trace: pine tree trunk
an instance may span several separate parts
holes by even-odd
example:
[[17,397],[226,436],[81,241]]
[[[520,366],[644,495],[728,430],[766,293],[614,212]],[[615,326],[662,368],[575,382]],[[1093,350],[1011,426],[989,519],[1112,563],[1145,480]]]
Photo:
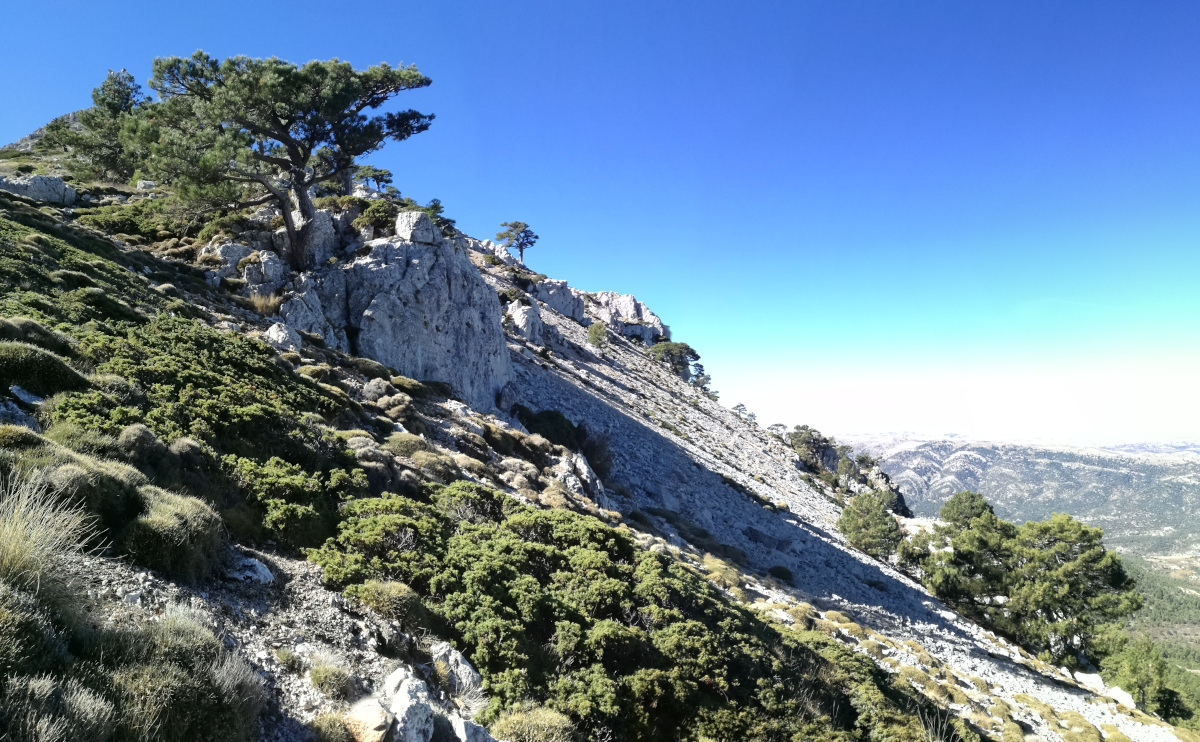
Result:
[[293,269],[299,272],[307,268],[307,260],[312,231],[312,224],[315,217],[315,209],[308,191],[307,185],[301,185],[292,187],[292,196],[295,201],[300,223],[295,230],[295,235],[292,240],[292,253],[291,260]]

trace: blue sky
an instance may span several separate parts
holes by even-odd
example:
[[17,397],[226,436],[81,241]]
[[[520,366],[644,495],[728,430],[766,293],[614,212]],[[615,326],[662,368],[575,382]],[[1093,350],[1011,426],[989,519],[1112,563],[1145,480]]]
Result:
[[489,238],[504,219],[525,219],[543,238],[527,256],[531,267],[585,289],[634,292],[698,349],[725,403],[746,402],[764,422],[807,423],[835,433],[901,431],[1088,442],[1200,438],[1200,394],[1195,387],[1200,330],[1200,6],[1193,2],[782,2],[778,3],[492,2],[358,4],[344,11],[329,3],[208,3],[201,14],[188,5],[49,3],[5,8],[8,32],[0,57],[0,141],[15,139],[60,113],[84,106],[107,68],[127,67],[144,81],[154,56],[191,53],[273,55],[296,61],[337,56],[357,64],[414,62],[435,81],[429,89],[404,94],[401,104],[438,115],[432,130],[374,155],[370,162],[394,170],[401,191],[422,201],[437,196],[467,233]]

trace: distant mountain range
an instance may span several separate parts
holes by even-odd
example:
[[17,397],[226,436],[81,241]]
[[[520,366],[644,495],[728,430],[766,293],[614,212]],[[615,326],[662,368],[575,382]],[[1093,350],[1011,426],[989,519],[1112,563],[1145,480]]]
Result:
[[1055,512],[1065,512],[1105,529],[1108,544],[1144,554],[1182,553],[1200,548],[1200,445],[1194,443],[1135,444],[1098,448],[984,442],[955,437],[933,440],[897,435],[842,437],[859,453],[874,455],[918,516],[933,516],[948,497],[961,490],[977,490],[992,502],[1000,516],[1017,521],[1043,518]]

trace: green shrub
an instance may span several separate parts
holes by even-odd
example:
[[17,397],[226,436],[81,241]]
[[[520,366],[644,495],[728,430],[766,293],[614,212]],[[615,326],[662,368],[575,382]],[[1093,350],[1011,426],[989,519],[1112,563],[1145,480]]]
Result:
[[220,556],[223,546],[221,518],[212,507],[197,498],[177,494],[152,486],[145,486],[139,490],[147,505],[147,511],[128,525],[121,539],[121,546],[136,564],[150,568],[177,579],[194,581],[206,575]]
[[0,341],[0,385],[4,390],[15,384],[38,396],[46,397],[59,392],[87,389],[88,381],[61,357],[51,352],[27,343],[12,341]]
[[792,584],[794,581],[794,576],[791,570],[785,566],[777,565],[768,569],[768,574],[777,579],[788,584]]
[[429,447],[425,440],[419,436],[408,433],[399,432],[390,435],[383,445],[384,449],[398,456],[410,458],[419,451],[428,451]]
[[489,730],[493,736],[511,742],[571,742],[574,738],[574,728],[569,718],[554,710],[540,707],[530,707],[523,710],[503,714],[492,724]]
[[607,345],[607,329],[605,323],[599,321],[595,321],[588,327],[587,336],[587,342],[593,346],[602,348]]
[[522,424],[532,433],[541,435],[553,444],[575,449],[579,447],[582,436],[579,428],[557,410],[549,409],[535,413],[522,405],[515,405],[513,411]]
[[390,370],[382,364],[367,358],[354,358],[353,363],[359,372],[370,378],[390,379],[392,374]]
[[456,464],[448,457],[429,451],[417,451],[412,454],[411,458],[425,473],[444,484],[448,483],[460,477],[461,473]]
[[213,733],[218,718],[216,694],[202,675],[194,674],[175,664],[154,662],[121,667],[112,676],[112,689],[117,701],[117,733],[115,739],[142,742],[189,742],[193,740],[222,740]]
[[394,228],[399,211],[398,207],[390,201],[385,199],[379,199],[368,202],[370,203],[352,223],[352,227],[357,230],[370,226],[378,230],[386,230]]
[[[831,730],[878,729],[879,739],[917,740],[915,720],[884,692],[887,682],[871,660],[828,639],[801,632],[783,633],[730,601],[695,570],[664,555],[637,549],[627,531],[614,529],[595,518],[563,510],[538,510],[482,487],[458,482],[446,487],[427,485],[423,502],[392,494],[347,502],[338,536],[309,554],[331,585],[345,587],[371,579],[401,581],[421,595],[431,618],[442,623],[486,681],[491,702],[479,719],[490,724],[503,712],[520,712],[528,701],[557,710],[583,729],[605,729],[615,739],[651,739],[665,728],[681,738],[753,739],[770,726],[784,739],[826,738]],[[701,678],[723,678],[717,688]]]
[[53,740],[76,742],[102,742],[110,737],[115,727],[114,706],[106,699],[85,687],[73,678],[64,680],[47,675],[37,676],[10,676],[4,684],[0,693],[0,728],[8,727],[6,739],[12,742],[49,742]]
[[413,627],[421,625],[424,614],[424,608],[419,595],[404,583],[396,581],[370,580],[360,585],[352,585],[346,589],[346,596],[355,599],[381,616],[387,619],[397,621],[406,626]]

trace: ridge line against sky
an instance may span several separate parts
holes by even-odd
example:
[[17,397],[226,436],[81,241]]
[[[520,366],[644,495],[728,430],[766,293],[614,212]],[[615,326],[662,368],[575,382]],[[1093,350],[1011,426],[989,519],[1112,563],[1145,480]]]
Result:
[[430,131],[373,155],[370,163],[394,170],[400,190],[423,202],[438,196],[465,232],[485,239],[510,218],[528,221],[543,238],[527,257],[532,268],[582,288],[635,293],[701,353],[725,404],[744,402],[766,423],[809,424],[829,433],[899,430],[1086,444],[1200,439],[1200,345],[1200,256],[1200,54],[1200,5],[1193,3],[1048,2],[900,4],[850,1],[839,3],[647,3],[459,2],[371,7],[370,15],[329,13],[327,3],[292,2],[287,13],[246,14],[244,4],[212,2],[203,11],[137,1],[108,6],[53,2],[5,9],[12,29],[35,29],[54,23],[55,53],[47,55],[42,33],[11,33],[0,55],[0,141],[15,140],[57,115],[86,106],[105,69],[126,67],[144,82],[154,56],[191,53],[273,55],[299,62],[337,56],[356,64],[414,62],[435,81],[429,89],[402,94],[397,104],[438,114]]

